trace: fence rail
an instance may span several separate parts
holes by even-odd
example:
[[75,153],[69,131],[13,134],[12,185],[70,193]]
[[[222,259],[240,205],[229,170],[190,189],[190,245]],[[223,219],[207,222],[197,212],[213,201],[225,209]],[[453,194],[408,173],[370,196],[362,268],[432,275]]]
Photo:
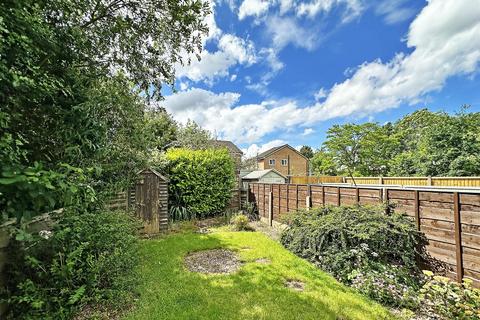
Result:
[[447,276],[458,281],[465,277],[473,280],[476,287],[480,287],[480,190],[474,191],[427,190],[411,188],[407,189],[391,187],[350,186],[328,185],[284,184],[264,184],[256,183],[249,185],[248,201],[255,202],[261,217],[271,221],[281,222],[282,215],[291,211],[319,206],[326,204],[334,205],[377,204],[383,202],[387,202],[396,206],[396,211],[405,213],[414,219],[418,229],[424,233],[428,241],[427,250],[431,256],[444,263],[447,267]]
[[334,176],[323,176],[319,177],[311,176],[298,176],[294,177],[291,177],[291,183],[298,184],[309,184],[332,183],[367,184],[392,185],[419,186],[441,186],[464,187],[480,187],[480,177],[354,177],[354,180],[350,177]]

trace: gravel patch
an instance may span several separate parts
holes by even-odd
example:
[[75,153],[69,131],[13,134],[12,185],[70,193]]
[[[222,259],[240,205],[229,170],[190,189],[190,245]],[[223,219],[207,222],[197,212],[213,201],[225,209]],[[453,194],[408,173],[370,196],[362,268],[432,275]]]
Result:
[[285,282],[285,287],[292,289],[296,291],[304,291],[305,285],[303,282],[296,280],[295,280],[290,279]]
[[212,250],[207,250],[195,252],[190,254],[185,257],[185,264],[189,271],[209,274],[227,274],[235,272],[239,269],[242,264],[237,255],[232,250],[218,249],[214,249]]

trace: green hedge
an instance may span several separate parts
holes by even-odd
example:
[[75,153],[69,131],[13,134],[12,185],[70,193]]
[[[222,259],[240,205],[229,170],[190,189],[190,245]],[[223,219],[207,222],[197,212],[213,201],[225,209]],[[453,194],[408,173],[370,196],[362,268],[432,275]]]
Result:
[[[204,217],[216,214],[222,212],[228,204],[231,198],[231,191],[234,185],[234,163],[232,158],[226,149],[213,149],[201,150],[179,149],[169,149],[166,154],[168,162],[168,173],[170,180],[169,188],[170,196],[170,206],[173,219],[199,217]],[[174,214],[182,212],[182,215]]]

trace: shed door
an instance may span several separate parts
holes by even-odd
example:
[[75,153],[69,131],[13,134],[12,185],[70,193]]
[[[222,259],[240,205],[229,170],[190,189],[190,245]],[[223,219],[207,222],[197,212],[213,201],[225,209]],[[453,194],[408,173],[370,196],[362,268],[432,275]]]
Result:
[[150,172],[146,172],[141,175],[142,179],[136,183],[136,189],[135,197],[136,201],[136,213],[139,218],[142,219],[144,228],[144,233],[153,234],[160,232],[160,227],[159,206],[158,177],[154,174]]

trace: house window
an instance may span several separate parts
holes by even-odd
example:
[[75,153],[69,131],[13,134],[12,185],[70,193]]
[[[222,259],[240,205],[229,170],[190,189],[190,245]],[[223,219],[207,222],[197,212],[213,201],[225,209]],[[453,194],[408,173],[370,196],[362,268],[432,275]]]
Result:
[[288,162],[288,160],[286,159],[282,159],[281,162],[282,167],[283,166],[287,166]]
[[269,161],[269,165],[272,166],[276,165],[275,164],[275,159],[270,159]]

